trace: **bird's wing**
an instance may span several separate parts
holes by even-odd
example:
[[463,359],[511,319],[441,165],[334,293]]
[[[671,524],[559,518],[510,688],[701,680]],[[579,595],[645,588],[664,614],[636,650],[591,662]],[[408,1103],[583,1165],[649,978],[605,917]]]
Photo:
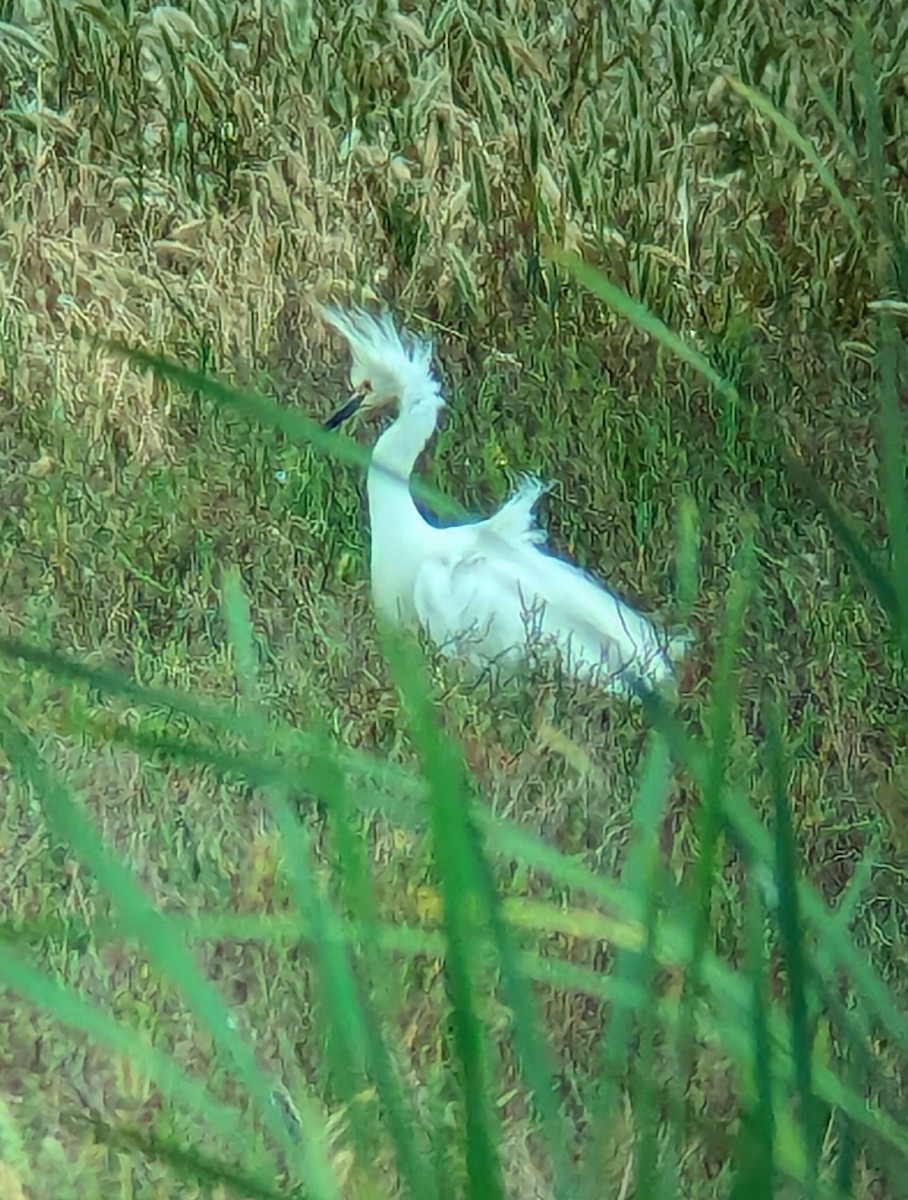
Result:
[[536,525],[534,508],[547,488],[538,478],[528,475],[522,477],[514,494],[494,515],[475,524],[450,528],[440,548],[443,552],[423,562],[414,585],[414,601],[419,621],[442,650],[471,658],[512,660],[523,654],[527,638],[527,615],[513,586],[513,578],[499,573],[495,565],[511,559],[524,548],[531,548],[545,540],[545,533]]
[[419,622],[443,652],[472,660],[514,662],[525,655],[527,629],[519,599],[510,580],[503,578],[495,563],[485,555],[475,553],[465,556],[435,557],[424,562],[417,574],[414,587],[414,602]]
[[521,478],[517,490],[494,516],[476,524],[475,528],[489,539],[491,546],[497,539],[510,545],[539,544],[545,541],[545,534],[536,523],[534,510],[537,503],[550,486],[533,476],[527,475]]
[[414,599],[418,620],[442,649],[473,659],[513,661],[525,655],[528,641],[534,641],[545,651],[557,651],[575,671],[597,671],[599,679],[613,679],[617,690],[630,679],[654,686],[672,677],[671,669],[652,624],[578,568],[540,550],[528,516],[539,491],[526,490],[490,520],[471,527],[475,535],[468,541],[458,540],[422,565],[415,580]]
[[[495,515],[474,528],[483,540],[481,549],[492,563],[508,561],[507,578],[516,581],[522,600],[536,612],[544,605],[548,616],[542,623],[548,634],[571,631],[575,655],[583,646],[583,657],[601,658],[619,673],[633,664],[643,677],[654,681],[671,674],[669,660],[680,660],[685,652],[681,642],[660,638],[653,624],[582,569],[542,549],[546,536],[536,523],[534,509],[540,498],[551,486],[528,474],[521,479],[517,491]],[[516,563],[512,551],[520,552]]]

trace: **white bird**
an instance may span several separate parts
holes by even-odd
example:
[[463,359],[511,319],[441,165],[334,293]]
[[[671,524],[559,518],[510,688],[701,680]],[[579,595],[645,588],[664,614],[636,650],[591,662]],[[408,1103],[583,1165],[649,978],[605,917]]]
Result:
[[481,666],[498,664],[510,672],[526,659],[533,642],[548,656],[557,656],[570,676],[582,678],[611,693],[633,694],[645,690],[672,690],[674,679],[670,638],[662,638],[650,622],[581,569],[543,550],[545,534],[536,526],[533,509],[546,488],[537,479],[525,476],[514,495],[490,519],[439,528],[426,520],[416,507],[408,484],[417,459],[432,436],[445,402],[431,368],[432,344],[397,331],[389,316],[376,319],[359,310],[345,311],[332,307],[320,309],[324,318],[347,339],[352,354],[351,383],[354,393],[324,424],[333,429],[358,411],[378,410],[397,403],[397,417],[375,442],[367,480],[371,535],[371,580],[374,603],[380,616],[395,624],[421,626],[442,651]]

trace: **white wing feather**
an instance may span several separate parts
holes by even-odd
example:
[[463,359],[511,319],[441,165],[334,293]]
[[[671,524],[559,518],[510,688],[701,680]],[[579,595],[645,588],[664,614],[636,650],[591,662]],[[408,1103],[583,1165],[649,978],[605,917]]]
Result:
[[522,477],[516,491],[492,517],[476,524],[473,528],[492,541],[503,541],[514,546],[543,543],[546,535],[536,524],[534,510],[536,504],[551,485],[544,484],[534,476],[527,475]]
[[544,490],[538,481],[526,478],[515,495],[494,516],[475,525],[451,530],[451,542],[421,564],[415,580],[414,601],[419,621],[442,650],[478,663],[495,662],[510,668],[525,657],[528,642],[535,643],[543,653],[559,655],[567,670],[611,691],[628,692],[640,687],[659,687],[674,678],[671,666],[651,623],[578,568],[538,548],[545,535],[536,527],[532,509]]

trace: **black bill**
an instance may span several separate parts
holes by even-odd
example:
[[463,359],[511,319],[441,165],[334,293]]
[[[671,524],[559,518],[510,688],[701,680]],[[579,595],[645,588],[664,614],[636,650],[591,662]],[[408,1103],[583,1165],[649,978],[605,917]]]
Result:
[[349,399],[324,421],[323,428],[327,430],[331,430],[336,428],[356,413],[362,404],[364,397],[363,393],[354,393]]

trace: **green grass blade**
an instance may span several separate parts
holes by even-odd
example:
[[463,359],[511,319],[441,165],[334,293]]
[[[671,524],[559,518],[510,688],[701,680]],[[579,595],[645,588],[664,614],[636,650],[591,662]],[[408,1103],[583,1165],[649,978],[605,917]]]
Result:
[[[892,313],[882,311],[878,328],[879,341],[876,353],[876,378],[879,395],[879,440],[880,480],[890,545],[890,558],[899,610],[902,650],[908,663],[908,505],[906,501],[906,473],[905,424],[899,399],[898,365],[903,343]],[[877,269],[878,285],[885,296],[894,283],[903,300],[908,298],[908,243],[893,219],[887,192],[887,169],[884,150],[886,137],[882,118],[880,94],[873,68],[870,38],[861,14],[857,12],[854,23],[854,58],[867,132],[866,140],[877,225],[883,240]]]
[[[703,355],[667,326],[644,305],[631,297],[577,257],[559,252],[554,255],[574,279],[674,355],[692,367],[725,399],[730,411],[737,412],[741,406],[741,397],[734,385],[720,375]],[[898,634],[905,641],[908,637],[900,611],[898,594],[884,571],[879,568],[843,518],[837,512],[811,474],[788,456],[788,470],[822,512],[839,540],[852,557],[889,615]],[[893,464],[888,476],[895,480],[904,476],[904,458]],[[906,544],[899,554],[908,554],[908,526],[901,525],[899,537]],[[894,457],[901,442],[890,442],[889,453]],[[905,588],[908,597],[908,583]]]
[[563,266],[574,280],[670,353],[693,368],[716,392],[724,402],[724,410],[721,417],[721,439],[726,457],[733,459],[739,427],[739,415],[743,408],[742,397],[736,386],[718,372],[704,355],[670,328],[646,306],[612,283],[599,271],[589,266],[577,254],[555,251],[552,256],[555,262]]
[[[593,874],[578,864],[574,864],[524,831],[506,826],[492,820],[486,821],[483,814],[479,813],[480,822],[496,847],[509,859],[515,856],[540,869],[551,871],[553,879],[594,896],[600,896],[610,907],[614,905],[620,912],[627,906],[619,888],[606,878]],[[668,924],[666,947],[674,945],[676,949],[668,951],[670,957],[665,959],[666,949],[660,950],[660,962],[687,961],[684,946],[689,945],[680,927],[676,938]],[[857,1120],[862,1108],[861,1103],[849,1103],[846,1092],[838,1096],[835,1080],[827,1075],[817,1075],[816,1088],[846,1104]],[[710,989],[725,988],[724,976],[715,974],[717,966],[710,958],[704,965],[705,982]],[[730,815],[739,815],[748,808],[740,795],[728,799]],[[784,1170],[798,1169],[782,1147],[780,1163]],[[742,1054],[750,1052],[745,1042],[737,1051]],[[885,1136],[894,1137],[894,1131],[886,1127]],[[761,828],[759,833],[766,843],[768,836]],[[739,1004],[743,1010],[744,1000],[732,1001]],[[878,1116],[872,1115],[869,1119],[876,1123]],[[771,846],[764,856],[771,856]],[[866,1122],[868,1118],[866,1111],[862,1119]],[[671,958],[676,953],[680,958]]]
[[845,217],[857,242],[863,244],[865,240],[864,232],[854,203],[843,194],[832,172],[820,156],[812,141],[801,133],[791,120],[778,110],[769,99],[737,78],[726,75],[726,79],[732,90],[762,115],[771,121],[779,131],[803,156],[811,164],[833,201]]
[[699,818],[699,852],[694,873],[694,885],[697,919],[693,934],[693,956],[690,975],[684,984],[695,994],[699,983],[699,965],[706,947],[710,925],[713,883],[718,864],[719,839],[722,826],[723,795],[726,767],[732,744],[733,718],[737,705],[737,675],[736,668],[753,581],[754,562],[752,545],[748,541],[743,548],[729,588],[719,652],[714,670],[708,721],[710,740]]
[[720,870],[720,841],[723,825],[723,798],[727,765],[733,742],[733,721],[737,706],[737,664],[753,582],[754,561],[752,544],[748,541],[743,545],[727,594],[721,639],[713,673],[707,721],[710,738],[705,773],[696,820],[699,847],[693,870],[694,909],[691,932],[692,946],[689,970],[685,974],[682,995],[682,1011],[677,1052],[681,1079],[691,1078],[695,1060],[695,1008],[699,1001],[703,963],[712,924],[713,893],[716,873]]
[[634,1114],[638,1131],[635,1152],[635,1194],[642,1200],[656,1200],[659,1174],[659,1126],[657,1092],[655,1083],[656,1067],[655,1037],[658,1024],[656,1010],[656,957],[655,950],[660,902],[656,863],[653,858],[649,864],[650,871],[643,897],[645,902],[644,923],[645,934],[643,950],[639,958],[639,982],[645,996],[638,1010],[639,1038],[632,1088]]
[[774,812],[775,881],[778,897],[777,911],[782,959],[786,967],[791,1047],[804,1141],[804,1152],[808,1170],[806,1182],[808,1197],[817,1196],[822,1133],[818,1123],[817,1103],[813,1088],[811,1047],[813,1043],[807,994],[808,980],[798,888],[797,851],[788,798],[788,775],[785,762],[780,718],[776,701],[764,695],[763,708],[768,760],[768,772]]
[[[281,836],[291,895],[314,943],[318,977],[322,995],[322,1021],[328,1033],[324,1046],[341,1102],[349,1106],[361,1085],[366,1060],[365,1035],[361,1010],[343,939],[338,936],[336,916],[314,880],[310,839],[305,826],[295,816],[288,801],[289,789],[279,785],[266,788],[266,799]],[[222,606],[240,686],[245,699],[244,716],[259,743],[266,732],[259,712],[257,669],[249,605],[237,570],[226,571],[222,591]],[[351,1106],[351,1121],[362,1157],[366,1159],[369,1149],[359,1105]],[[309,772],[310,778],[324,769],[321,763],[312,763]],[[338,781],[332,777],[324,788],[329,794]]]
[[879,431],[880,480],[889,538],[891,570],[899,615],[899,625],[904,662],[908,665],[908,503],[906,499],[906,464],[908,460],[905,437],[906,431],[899,398],[898,377],[898,358],[903,345],[891,315],[883,314],[880,321],[881,343],[877,353],[877,369],[880,406]]
[[676,357],[693,368],[723,397],[732,410],[737,411],[741,406],[740,394],[734,384],[720,375],[704,355],[671,329],[647,307],[613,284],[596,269],[588,265],[575,255],[558,252],[553,256],[581,286],[603,301],[617,313],[632,323],[637,329],[651,337]]
[[828,496],[813,474],[800,462],[789,456],[786,460],[786,469],[793,482],[809,497],[816,508],[822,514],[839,544],[854,563],[863,579],[882,607],[896,636],[900,638],[905,637],[897,589],[889,574],[880,564],[848,517],[841,512]]
[[[846,971],[861,1002],[854,1015],[862,1014],[861,1035],[869,1047],[871,1036],[868,1019],[878,1019],[891,1037],[908,1053],[908,1022],[835,916],[829,912],[810,884],[798,879],[796,892],[804,925],[818,940],[818,951],[825,955],[823,962]],[[901,1154],[908,1148],[908,1139],[895,1122],[878,1109],[869,1114],[865,1104],[827,1069],[814,1067],[811,1082],[815,1094],[834,1107],[838,1107],[862,1128],[873,1129]],[[724,800],[726,820],[752,859],[751,873],[775,877],[777,873],[777,845],[757,818],[739,790],[728,788]],[[657,724],[667,736],[674,756],[702,783],[707,773],[707,754],[703,749],[688,741],[668,709],[657,714]],[[725,975],[712,955],[704,959],[704,983],[709,991],[720,987],[726,1003],[735,1003],[731,977]],[[791,1018],[787,1035],[783,1040],[780,1029],[773,1036],[777,1078],[784,1074],[780,1054],[792,1063],[792,1082],[796,1077],[792,1051]],[[790,1158],[786,1169],[791,1170],[790,1155],[795,1154],[803,1170],[807,1170],[804,1152],[782,1142],[776,1153]],[[803,1088],[804,1062],[799,1066]]]
[[222,587],[222,610],[228,635],[228,639],[234,658],[234,666],[246,709],[250,719],[254,719],[258,708],[258,666],[248,600],[238,570],[234,566],[225,571]]
[[427,1166],[427,1154],[416,1113],[405,1097],[390,1049],[382,1035],[382,1028],[394,1028],[394,1014],[385,1011],[378,998],[385,989],[383,981],[388,971],[383,951],[377,905],[370,877],[365,845],[353,830],[352,811],[343,774],[338,768],[325,737],[323,757],[315,756],[316,771],[323,776],[318,782],[318,791],[326,800],[327,814],[336,849],[335,861],[343,898],[350,913],[349,919],[336,927],[340,937],[353,936],[365,965],[369,1000],[364,1006],[364,1029],[367,1057],[396,1153],[401,1177],[413,1196],[430,1198],[437,1194],[435,1174]]
[[[868,1013],[881,1022],[890,1037],[908,1054],[908,1019],[895,1003],[887,988],[878,978],[862,953],[858,950],[836,914],[831,913],[814,888],[805,879],[798,879],[797,890],[802,918],[818,939],[818,951],[828,955],[827,961],[832,968],[838,967],[848,974]],[[776,869],[776,844],[774,838],[758,818],[745,795],[736,787],[728,787],[724,793],[723,804],[728,828],[759,870],[769,878],[774,877]],[[649,705],[649,718],[666,738],[673,756],[701,788],[707,776],[707,754],[703,747],[687,737],[675,716],[666,708]]]
[[735,1158],[735,1176],[730,1195],[731,1200],[772,1200],[774,1193],[774,1154],[776,1135],[775,1129],[773,1048],[769,1030],[766,993],[766,966],[764,948],[765,917],[760,884],[752,870],[747,882],[744,903],[745,943],[745,968],[751,983],[751,1004],[752,1083],[746,1090],[742,1102],[741,1126]]
[[866,144],[878,231],[884,240],[883,285],[889,287],[890,269],[902,300],[908,299],[908,244],[893,220],[888,198],[886,182],[887,172],[884,149],[886,141],[881,109],[880,95],[874,71],[870,37],[862,14],[857,10],[854,20],[854,56],[856,80],[860,91],[866,129]]
[[[386,1049],[375,1007],[356,981],[349,955],[352,945],[329,899],[323,897],[312,869],[313,855],[309,834],[288,803],[289,786],[270,786],[265,793],[284,846],[291,894],[314,945],[322,1003],[322,1022],[327,1034],[324,1048],[340,1101],[347,1106],[353,1136],[364,1170],[374,1161],[376,1146],[373,1110],[356,1103],[356,1094],[363,1089],[366,1070],[370,1067],[396,1146],[401,1173],[413,1196],[432,1200],[433,1178],[424,1166],[425,1152],[418,1151],[412,1131],[415,1127],[412,1111],[408,1113]],[[225,574],[223,593],[224,616],[250,723],[259,725],[257,672],[249,604],[237,570]],[[328,750],[312,755],[306,779],[332,805],[338,805],[344,790],[343,775]],[[341,847],[352,854],[352,838],[344,839]],[[360,894],[365,883],[364,864],[360,863]],[[263,740],[268,730],[260,728],[258,740]]]
[[[297,914],[268,915],[203,912],[190,918],[174,914],[172,920],[181,937],[194,944],[212,941],[254,941],[282,950],[308,940],[310,930]],[[526,979],[584,995],[606,1002],[618,997],[620,1002],[635,1005],[640,1004],[645,996],[641,990],[632,990],[614,976],[527,950],[516,954],[517,967]],[[372,935],[375,948],[385,957],[397,955],[403,958],[441,958],[446,947],[441,932],[401,923],[381,922],[366,926],[348,921],[341,930],[344,940],[353,946],[363,941],[367,931]],[[65,920],[43,920],[14,925],[0,923],[0,938],[12,948],[18,944],[39,945],[48,938],[83,940],[90,937],[100,944],[118,941],[121,933],[113,922],[98,921],[86,922],[70,918]],[[511,911],[504,918],[517,929],[523,927]]]
[[567,1151],[568,1135],[565,1123],[557,1108],[553,1069],[548,1049],[541,1034],[533,995],[523,965],[524,957],[517,952],[514,945],[514,935],[503,916],[499,896],[481,846],[476,844],[475,857],[485,897],[491,937],[498,956],[504,1000],[511,1012],[511,1028],[520,1070],[531,1094],[533,1107],[540,1117],[548,1146],[554,1174],[553,1193],[557,1200],[569,1200],[574,1194],[570,1179],[570,1171]]
[[[136,366],[191,393],[201,393],[220,407],[236,412],[252,423],[274,429],[297,443],[308,443],[327,456],[365,468],[370,462],[370,454],[348,438],[339,437],[336,433],[324,430],[319,422],[308,418],[296,410],[283,406],[261,393],[244,391],[166,357],[150,353],[140,348],[112,342],[106,348]],[[415,477],[411,482],[412,493],[443,517],[464,518],[470,516],[459,503]]]
[[[137,937],[156,967],[177,985],[243,1083],[264,1122],[293,1163],[300,1160],[293,1136],[274,1105],[273,1089],[256,1064],[254,1055],[235,1029],[227,1006],[212,984],[201,974],[183,942],[174,938],[169,922],[154,908],[129,870],[114,856],[108,853],[90,822],[49,769],[8,712],[0,709],[0,741],[20,782],[34,789],[50,827],[67,843],[92,872],[109,897],[127,935]],[[327,1163],[306,1163],[304,1168],[316,1195],[330,1197],[335,1193]]]
[[808,84],[813,95],[836,134],[841,148],[846,151],[852,162],[856,163],[859,157],[853,135],[847,128],[835,108],[833,101],[813,70],[807,72]]
[[233,1170],[208,1154],[195,1148],[188,1150],[172,1139],[160,1137],[131,1128],[117,1128],[97,1119],[91,1122],[95,1139],[115,1152],[137,1154],[148,1161],[163,1164],[184,1188],[189,1180],[215,1195],[225,1193],[251,1200],[291,1200],[292,1193],[248,1174]]
[[401,695],[413,741],[421,761],[428,787],[433,847],[443,909],[443,927],[446,941],[445,980],[451,1007],[454,1045],[461,1071],[465,1128],[465,1151],[470,1196],[476,1200],[502,1200],[504,1192],[497,1149],[499,1137],[491,1106],[493,1083],[477,1001],[484,948],[487,943],[488,912],[477,855],[478,842],[471,815],[472,806],[462,765],[451,743],[440,734],[415,655],[402,642],[388,643],[388,655]]
[[[374,923],[353,925],[341,920],[322,896],[311,870],[312,848],[304,825],[295,817],[282,790],[271,789],[271,805],[288,855],[290,887],[310,938],[314,943],[322,987],[323,1022],[334,1067],[334,1078],[340,1098],[346,1102],[363,1167],[367,1170],[371,1159],[367,1157],[375,1135],[366,1119],[375,1116],[356,1102],[357,1092],[363,1088],[362,1077],[366,1069],[374,1080],[384,1116],[395,1147],[402,1180],[414,1197],[432,1197],[435,1193],[433,1177],[426,1166],[426,1152],[418,1137],[419,1127],[411,1107],[407,1105],[390,1054],[382,1035],[381,1022],[373,999],[361,988],[353,971],[349,952],[362,943],[366,929],[377,947],[377,928]],[[327,788],[335,797],[342,780],[330,760],[321,766]]]
[[[92,731],[100,741],[110,738],[153,756],[157,751],[183,761],[195,761],[216,767],[219,762],[227,774],[227,760],[237,765],[240,773],[257,787],[280,782],[293,764],[295,784],[300,785],[309,756],[320,749],[318,741],[304,733],[273,722],[268,725],[265,742],[254,748],[257,752],[235,752],[235,758],[225,757],[218,748],[189,738],[148,735],[143,730],[102,718],[78,718],[76,732]],[[66,656],[17,639],[0,637],[0,653],[31,671],[46,670],[65,680],[81,683],[112,697],[120,697],[138,705],[178,713],[220,734],[228,734],[246,741],[256,732],[243,715],[226,706],[203,701],[173,689],[147,687],[120,670],[92,667]],[[422,795],[423,789],[402,770],[359,751],[347,751],[339,747],[334,752],[338,767],[376,789],[372,796],[381,797],[386,814],[407,824],[413,820],[412,803]],[[365,812],[381,805],[364,802]]]
[[[839,968],[849,976],[856,992],[860,995],[862,1008],[867,1018],[877,1019],[904,1053],[908,1055],[908,1019],[857,947],[834,913],[830,913],[825,903],[810,884],[800,878],[796,887],[803,921],[818,939],[817,952],[825,955],[824,961],[832,969]],[[736,790],[726,794],[726,817],[731,828],[760,863],[774,874],[776,850],[775,844],[769,833],[759,821],[743,795]]]
[[683,621],[688,620],[696,602],[699,590],[700,534],[696,502],[690,494],[683,497],[679,506],[677,523],[676,552],[676,601],[679,618]]
[[[286,859],[285,866],[291,896],[306,925],[312,942],[321,998],[320,1021],[324,1029],[323,1048],[331,1070],[332,1082],[341,1102],[349,1105],[362,1087],[368,1056],[363,1014],[344,939],[338,926],[339,922],[328,901],[322,897],[312,868],[312,849],[307,831],[291,810],[286,790],[273,786],[265,794],[280,835]],[[351,1105],[351,1120],[361,1154],[366,1155],[369,1141],[365,1126],[356,1124],[360,1117],[360,1106]]]
[[[645,1000],[651,969],[651,955],[645,952],[648,934],[643,933],[640,949],[618,949],[611,976],[621,983],[626,994],[624,1002],[618,998],[613,1002],[602,1045],[598,1096],[591,1113],[591,1126],[597,1130],[596,1139],[599,1144],[606,1144],[607,1131],[617,1108],[621,1078],[625,1068],[635,1019]],[[654,869],[658,853],[658,833],[668,791],[668,751],[663,739],[654,733],[650,738],[642,766],[633,810],[631,840],[626,862],[622,871],[621,884],[628,890],[628,906],[623,914],[644,929],[648,911],[646,899],[654,884]],[[599,1164],[594,1164],[588,1179],[585,1194],[592,1198],[600,1187]]]
[[[141,1035],[123,1022],[115,1019],[84,999],[78,993],[39,971],[15,951],[5,936],[0,941],[0,977],[7,986],[40,1010],[49,1014],[71,1029],[85,1035],[136,1065],[177,1108],[191,1112],[206,1123],[226,1146],[254,1148],[256,1140],[255,1132],[242,1121],[235,1108],[215,1099],[203,1084],[187,1075],[171,1057],[154,1047]],[[259,1186],[267,1187],[267,1182],[263,1176],[258,1179]],[[120,935],[111,928],[112,939]]]

